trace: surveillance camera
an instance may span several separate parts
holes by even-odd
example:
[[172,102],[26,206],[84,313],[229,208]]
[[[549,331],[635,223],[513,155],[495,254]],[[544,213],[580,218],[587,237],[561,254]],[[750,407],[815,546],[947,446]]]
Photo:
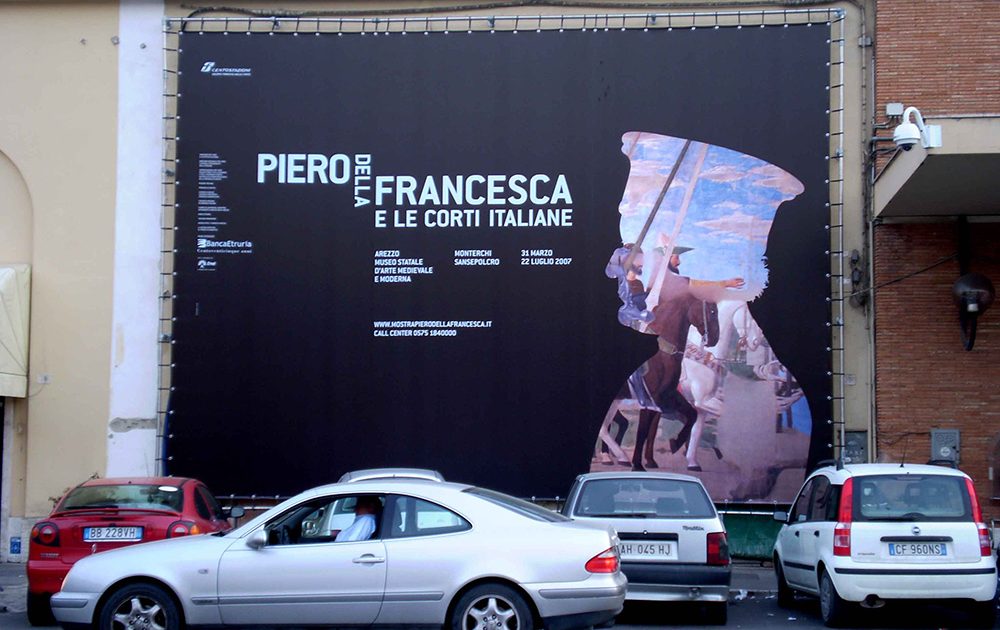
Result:
[[894,132],[893,139],[897,146],[904,150],[908,151],[916,144],[921,141],[921,134],[917,125],[909,122],[904,122],[897,126]]

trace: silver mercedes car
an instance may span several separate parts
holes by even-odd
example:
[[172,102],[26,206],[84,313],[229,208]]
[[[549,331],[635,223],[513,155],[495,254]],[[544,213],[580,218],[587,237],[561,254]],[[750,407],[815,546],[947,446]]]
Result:
[[383,478],[317,487],[288,500],[229,533],[165,540],[96,554],[77,561],[50,605],[62,626],[113,629],[173,630],[188,626],[436,625],[455,630],[556,630],[605,624],[622,609],[627,582],[619,567],[618,540],[613,528],[587,526],[522,500],[482,488],[431,480]]

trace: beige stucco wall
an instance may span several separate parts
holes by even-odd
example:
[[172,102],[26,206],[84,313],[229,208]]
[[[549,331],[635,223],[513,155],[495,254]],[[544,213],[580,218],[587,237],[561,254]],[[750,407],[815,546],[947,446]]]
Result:
[[[48,497],[58,496],[67,486],[104,469],[108,400],[115,181],[117,51],[112,39],[117,33],[117,4],[109,2],[0,2],[0,81],[4,96],[0,101],[0,150],[14,167],[4,167],[0,224],[9,220],[18,227],[0,238],[0,252],[10,252],[32,265],[29,399],[18,402],[19,420],[26,414],[26,430],[14,438],[24,448],[23,479],[9,496],[13,516],[39,516],[52,509]],[[31,226],[23,227],[25,193],[30,204]],[[17,172],[25,188],[7,190]]]

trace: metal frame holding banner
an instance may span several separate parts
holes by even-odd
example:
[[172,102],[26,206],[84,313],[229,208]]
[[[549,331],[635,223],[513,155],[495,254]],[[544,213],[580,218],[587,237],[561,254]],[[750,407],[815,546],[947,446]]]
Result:
[[843,428],[842,259],[843,11],[825,10],[754,12],[365,19],[211,18],[169,19],[165,28],[168,56],[161,401],[162,471],[200,477],[222,493],[289,494],[363,467],[412,466],[439,469],[446,477],[526,496],[559,497],[583,471],[662,470],[698,475],[718,502],[790,502],[807,471],[834,452],[834,427]]

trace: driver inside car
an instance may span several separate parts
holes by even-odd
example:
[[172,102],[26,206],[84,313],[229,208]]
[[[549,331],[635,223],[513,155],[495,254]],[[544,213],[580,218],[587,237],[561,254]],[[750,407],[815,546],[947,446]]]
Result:
[[382,507],[379,499],[374,496],[359,496],[356,502],[355,509],[355,518],[351,525],[339,532],[336,537],[335,542],[341,542],[362,541],[367,540],[374,534],[377,524],[377,516]]

